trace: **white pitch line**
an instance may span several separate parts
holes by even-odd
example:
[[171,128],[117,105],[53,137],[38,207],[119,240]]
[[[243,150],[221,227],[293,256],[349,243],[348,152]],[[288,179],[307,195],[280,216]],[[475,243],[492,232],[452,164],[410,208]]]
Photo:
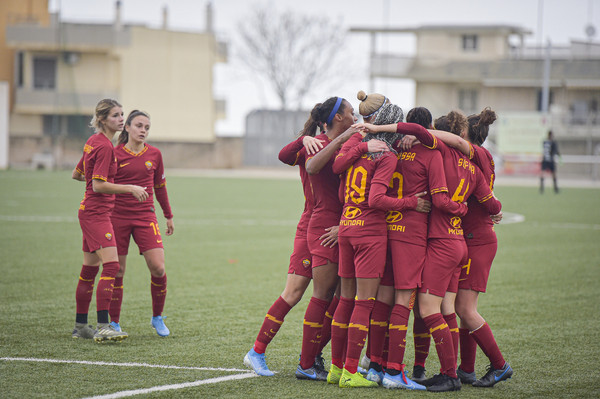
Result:
[[53,363],[76,364],[96,365],[103,366],[135,367],[159,368],[166,369],[179,369],[188,370],[211,371],[242,372],[246,372],[250,371],[246,369],[224,368],[194,367],[163,365],[159,365],[143,363],[118,363],[98,361],[63,360],[57,359],[29,358],[7,357],[0,357],[0,360],[11,361],[42,362]]
[[200,386],[200,385],[216,383],[232,380],[238,380],[247,378],[258,377],[258,375],[251,373],[247,373],[243,374],[239,374],[202,380],[199,380],[192,382],[176,384],[159,386],[148,388],[133,390],[123,391],[110,394],[95,396],[83,399],[114,399],[161,391],[174,390],[192,387]]

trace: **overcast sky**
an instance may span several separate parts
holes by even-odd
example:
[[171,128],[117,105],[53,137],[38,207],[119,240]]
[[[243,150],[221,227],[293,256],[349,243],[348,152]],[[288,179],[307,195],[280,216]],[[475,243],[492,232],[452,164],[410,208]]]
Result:
[[[230,42],[230,55],[228,64],[219,64],[216,69],[214,93],[217,98],[224,98],[227,102],[227,119],[216,124],[219,135],[238,135],[243,132],[246,113],[257,108],[278,108],[277,99],[264,84],[258,81],[235,59],[233,43],[236,39],[236,25],[256,6],[263,5],[280,10],[291,10],[302,14],[324,16],[347,27],[366,26],[413,27],[426,24],[500,24],[520,26],[532,31],[526,43],[534,45],[550,40],[553,45],[565,45],[572,39],[585,39],[585,27],[592,24],[596,29],[596,40],[600,40],[600,0],[415,0],[411,1],[401,0],[256,0],[213,0],[214,28],[219,38]],[[124,23],[140,23],[153,27],[161,26],[163,5],[168,7],[169,29],[199,31],[205,30],[205,13],[207,0],[122,0],[122,16]],[[334,92],[322,92],[317,89],[306,98],[306,108],[333,95],[344,96],[357,107],[356,91],[369,89],[367,72],[369,43],[366,35],[353,34],[347,36],[346,52],[352,52],[355,74]],[[49,0],[51,13],[60,9],[62,20],[70,22],[110,22],[114,19],[115,0]],[[377,80],[373,90],[387,93],[394,102],[408,111],[414,104],[414,85],[409,81]],[[378,50],[406,54],[414,53],[414,39],[410,36],[379,40]]]

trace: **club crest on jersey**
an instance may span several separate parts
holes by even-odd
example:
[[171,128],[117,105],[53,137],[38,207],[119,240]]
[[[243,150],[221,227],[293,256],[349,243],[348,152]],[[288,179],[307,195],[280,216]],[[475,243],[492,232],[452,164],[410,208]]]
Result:
[[106,239],[110,241],[111,239],[112,241],[112,234],[110,233],[106,233],[105,235]]
[[362,213],[360,209],[356,207],[347,207],[344,213],[344,217],[348,219],[353,219],[360,216]]
[[152,167],[153,166],[151,161],[146,161],[145,164],[146,167],[149,171]]
[[306,268],[307,268],[311,266],[311,261],[308,259],[304,259],[302,262],[302,263],[305,269]]
[[403,217],[402,213],[398,211],[388,211],[386,217],[386,222],[389,223],[395,223],[400,221]]
[[459,217],[454,217],[450,219],[452,226],[456,229],[462,228],[461,227],[461,218]]

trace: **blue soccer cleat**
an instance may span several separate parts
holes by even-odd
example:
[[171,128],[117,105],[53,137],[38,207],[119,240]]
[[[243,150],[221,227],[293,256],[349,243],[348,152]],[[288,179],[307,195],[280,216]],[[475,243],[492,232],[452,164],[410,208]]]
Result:
[[152,317],[151,322],[152,326],[156,331],[159,336],[164,337],[170,335],[170,331],[164,323],[164,318],[160,315]]
[[254,348],[251,348],[245,356],[243,361],[245,365],[253,369],[256,374],[262,376],[272,376],[275,374],[271,371],[270,371],[266,363],[265,354],[259,354],[255,352]]
[[426,387],[413,381],[407,377],[403,369],[399,374],[394,376],[387,373],[383,376],[382,384],[385,388],[390,389],[397,389],[420,390],[426,390]]
[[120,332],[122,331],[119,323],[112,321],[108,324],[111,326],[112,326],[115,331]]
[[384,375],[385,374],[381,371],[377,371],[373,368],[370,368],[367,373],[366,378],[367,380],[375,382],[381,385]]

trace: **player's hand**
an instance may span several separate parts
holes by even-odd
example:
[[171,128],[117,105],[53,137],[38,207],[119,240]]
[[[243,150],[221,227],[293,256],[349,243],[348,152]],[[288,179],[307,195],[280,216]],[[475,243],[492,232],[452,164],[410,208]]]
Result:
[[422,213],[426,213],[430,212],[431,208],[431,202],[427,200],[420,198],[427,194],[427,192],[422,192],[414,195],[417,199],[417,206],[415,210]]
[[495,215],[491,215],[490,217],[492,220],[494,224],[499,224],[503,217],[503,215],[502,211]]
[[325,229],[326,233],[322,235],[319,239],[320,241],[321,239],[321,245],[323,246],[332,248],[333,247],[338,243],[338,234],[339,226],[337,225]]
[[414,144],[418,141],[415,136],[407,135],[402,138],[400,146],[403,151],[407,151],[411,149]]
[[374,139],[367,141],[368,151],[369,152],[382,152],[389,151],[389,149],[387,145],[384,141],[375,139]]
[[352,128],[356,128],[357,129],[363,133],[377,133],[377,126],[369,123],[357,123],[353,125],[352,124]]
[[323,141],[311,136],[304,136],[302,142],[308,154],[308,155],[312,155],[316,154],[319,150],[323,148]]
[[166,234],[168,236],[172,235],[174,231],[174,223],[172,218],[166,220],[167,227]]
[[360,132],[360,129],[356,128],[354,125],[350,127],[339,136],[338,137],[339,141],[340,139],[340,144],[344,143],[352,136],[356,133]]
[[143,187],[135,185],[130,185],[131,193],[139,202],[144,202],[148,197],[149,196],[147,192],[145,187]]

